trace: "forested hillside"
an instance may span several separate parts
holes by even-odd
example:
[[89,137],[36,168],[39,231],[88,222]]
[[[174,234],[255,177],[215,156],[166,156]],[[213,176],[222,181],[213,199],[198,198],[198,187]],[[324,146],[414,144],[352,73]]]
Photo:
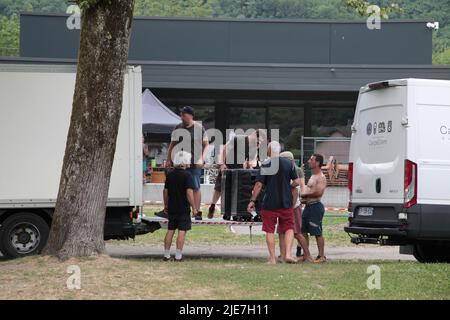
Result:
[[[160,16],[189,16],[220,17],[293,19],[297,18],[306,19],[362,19],[354,8],[348,5],[349,0],[162,0],[136,0],[135,15]],[[389,13],[389,19],[413,19],[422,18],[440,22],[440,30],[434,33],[433,46],[433,63],[438,64],[450,64],[450,0],[394,0],[403,11]],[[0,0],[0,55],[17,55],[19,46],[19,27],[18,14],[22,11],[47,12],[65,12],[69,4],[67,0]],[[388,9],[394,1],[384,0],[370,0],[370,4],[377,4]]]

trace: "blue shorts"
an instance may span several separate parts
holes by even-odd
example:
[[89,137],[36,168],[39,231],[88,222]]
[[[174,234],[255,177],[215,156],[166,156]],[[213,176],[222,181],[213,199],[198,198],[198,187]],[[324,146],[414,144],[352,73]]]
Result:
[[202,173],[202,169],[198,168],[187,168],[186,170],[191,173],[191,174],[193,178],[194,184],[194,189],[192,190],[196,191],[200,190],[200,178]]
[[323,231],[322,228],[322,222],[325,211],[324,205],[320,202],[311,204],[307,204],[304,209],[302,214],[302,218],[301,233],[308,233],[314,236],[321,236]]

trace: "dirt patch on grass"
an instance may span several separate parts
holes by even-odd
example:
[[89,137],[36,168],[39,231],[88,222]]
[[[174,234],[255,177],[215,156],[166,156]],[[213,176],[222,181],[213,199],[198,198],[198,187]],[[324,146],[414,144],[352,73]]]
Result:
[[[264,259],[220,259],[214,258],[190,259],[183,263],[173,262],[163,262],[159,259],[143,258],[112,258],[103,256],[98,258],[74,259],[62,262],[50,257],[31,257],[10,261],[0,262],[0,299],[171,299],[175,300],[190,299],[198,300],[213,299],[381,299],[448,299],[450,291],[448,279],[449,264],[420,264],[415,262],[375,261],[330,261],[322,265],[291,265],[281,264],[274,266],[267,266]],[[378,290],[368,290],[367,285],[367,267],[374,264],[380,266],[382,274],[382,288]],[[81,271],[81,290],[68,290],[66,283],[71,274],[67,273],[67,266],[78,265]]]
[[[158,260],[144,259],[137,260],[112,258],[107,256],[103,256],[95,258],[73,259],[61,262],[55,258],[49,257],[29,257],[17,260],[0,262],[0,267],[2,271],[0,275],[0,299],[178,299],[214,299],[221,295],[223,290],[230,290],[234,288],[222,288],[218,290],[212,286],[202,286],[186,277],[189,267],[178,263],[164,263]],[[81,289],[68,289],[67,281],[73,274],[68,272],[68,266],[76,266],[80,268]]]

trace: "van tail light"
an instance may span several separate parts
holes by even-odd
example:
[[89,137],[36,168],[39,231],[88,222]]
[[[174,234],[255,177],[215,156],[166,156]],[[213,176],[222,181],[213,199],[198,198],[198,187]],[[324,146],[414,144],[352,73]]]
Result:
[[404,207],[409,208],[416,204],[417,204],[417,177],[418,173],[417,164],[409,160],[405,160],[404,184]]
[[352,205],[352,198],[353,180],[353,164],[351,161],[348,165],[348,177],[347,175],[348,184],[347,184],[349,192],[349,199],[348,208],[351,209]]

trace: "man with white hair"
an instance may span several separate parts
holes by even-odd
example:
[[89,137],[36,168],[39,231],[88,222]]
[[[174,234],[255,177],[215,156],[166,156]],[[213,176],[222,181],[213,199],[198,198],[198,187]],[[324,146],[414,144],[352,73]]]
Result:
[[168,228],[164,242],[164,261],[171,261],[170,250],[175,230],[179,229],[176,243],[176,250],[175,261],[183,261],[182,252],[187,231],[191,229],[191,223],[190,206],[192,209],[192,216],[197,215],[197,210],[193,195],[193,191],[195,187],[193,177],[186,169],[191,164],[191,154],[184,151],[180,151],[175,154],[173,161],[174,165],[174,169],[168,173],[166,178],[163,195],[164,199],[164,211],[168,216]]
[[[292,256],[292,249],[294,222],[293,201],[292,190],[301,184],[296,170],[292,162],[285,158],[280,158],[280,144],[276,141],[272,141],[268,147],[268,154],[269,158],[263,162],[253,190],[252,196],[247,210],[252,213],[256,208],[255,204],[263,186],[265,187],[261,207],[261,215],[263,223],[263,231],[266,232],[266,240],[270,257],[268,264],[276,264],[275,247],[275,228],[277,224],[279,233],[285,235],[279,240],[284,242],[281,254],[281,262],[294,263],[298,262]],[[278,166],[278,170],[272,170]]]
[[[297,241],[297,245],[296,256],[298,258],[302,257],[301,236],[302,209],[300,200],[299,195],[305,187],[305,182],[304,173],[302,168],[296,166],[293,153],[289,151],[285,151],[280,153],[280,158],[285,158],[292,162],[296,170],[300,180],[300,186],[293,190],[294,218],[294,237]],[[280,249],[282,245],[284,245],[283,241],[280,241]],[[278,235],[282,238],[284,235],[280,234]]]

